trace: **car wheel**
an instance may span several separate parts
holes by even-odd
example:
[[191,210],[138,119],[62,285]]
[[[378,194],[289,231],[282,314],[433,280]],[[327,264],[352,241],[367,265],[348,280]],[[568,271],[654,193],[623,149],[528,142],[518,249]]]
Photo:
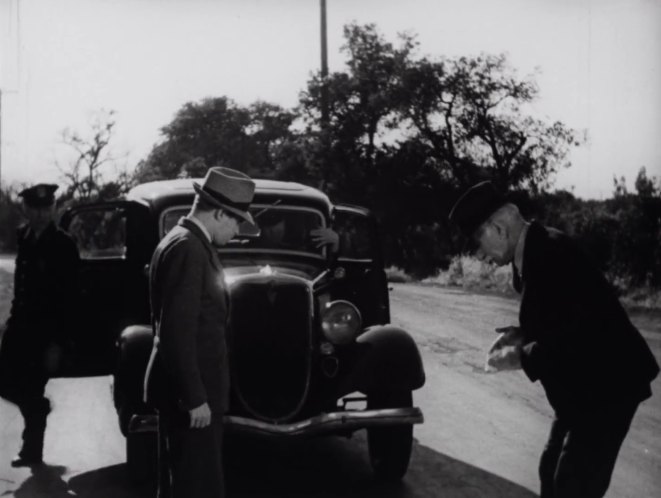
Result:
[[[406,474],[409,464],[412,449],[413,435],[413,424],[387,426],[367,428],[368,447],[371,465],[377,478],[386,481],[398,481]],[[404,393],[376,394],[368,396],[368,409],[393,408],[406,408],[412,406],[412,395],[410,391]]]
[[129,433],[126,438],[126,457],[128,474],[131,481],[135,483],[155,482],[157,474],[157,434],[152,432],[140,432],[138,433]]

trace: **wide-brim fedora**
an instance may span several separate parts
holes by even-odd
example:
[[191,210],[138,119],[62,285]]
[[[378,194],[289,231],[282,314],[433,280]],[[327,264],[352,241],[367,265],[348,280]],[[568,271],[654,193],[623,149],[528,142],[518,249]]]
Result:
[[206,202],[237,216],[255,226],[254,219],[248,210],[254,196],[255,182],[247,175],[234,169],[223,167],[212,167],[207,172],[202,184],[193,181],[194,191]]

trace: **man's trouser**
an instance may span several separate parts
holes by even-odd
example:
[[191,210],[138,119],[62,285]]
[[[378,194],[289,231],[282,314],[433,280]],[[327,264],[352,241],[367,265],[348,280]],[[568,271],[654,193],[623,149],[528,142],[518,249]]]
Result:
[[541,457],[539,469],[541,484],[540,498],[600,498],[604,496],[609,486],[612,474],[621,445],[630,427],[631,421],[640,402],[623,402],[621,406],[606,407],[593,413],[567,419],[555,416],[547,443]]
[[26,459],[41,460],[43,453],[43,446],[47,415],[50,411],[50,402],[44,395],[48,377],[43,367],[41,350],[35,344],[30,351],[30,345],[23,347],[16,343],[11,331],[7,330],[3,339],[3,343],[0,349],[0,396],[13,404],[17,405],[24,419],[24,429],[22,434],[23,444],[18,456]]
[[210,425],[204,428],[190,429],[188,413],[161,411],[159,415],[159,434],[158,455],[159,461],[158,498],[223,498],[225,494],[223,463],[223,431],[222,418],[214,414]]

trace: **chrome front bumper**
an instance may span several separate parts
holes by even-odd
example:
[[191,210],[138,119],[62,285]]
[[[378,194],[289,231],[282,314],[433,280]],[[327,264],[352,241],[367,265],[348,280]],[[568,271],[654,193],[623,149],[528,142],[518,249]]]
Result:
[[[228,431],[246,433],[265,436],[284,436],[291,437],[323,435],[336,432],[353,431],[365,428],[379,426],[406,425],[423,423],[424,418],[420,409],[416,407],[400,408],[369,410],[351,410],[327,413],[289,424],[275,424],[242,417],[228,415],[223,417],[224,424]],[[133,415],[129,424],[129,433],[155,432],[157,428],[157,415]]]

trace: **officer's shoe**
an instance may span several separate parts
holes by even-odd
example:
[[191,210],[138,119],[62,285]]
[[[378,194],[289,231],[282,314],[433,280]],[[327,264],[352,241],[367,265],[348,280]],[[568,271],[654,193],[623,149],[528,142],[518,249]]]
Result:
[[12,459],[11,464],[12,467],[29,467],[38,466],[43,464],[43,460],[41,456],[23,456],[19,455]]

